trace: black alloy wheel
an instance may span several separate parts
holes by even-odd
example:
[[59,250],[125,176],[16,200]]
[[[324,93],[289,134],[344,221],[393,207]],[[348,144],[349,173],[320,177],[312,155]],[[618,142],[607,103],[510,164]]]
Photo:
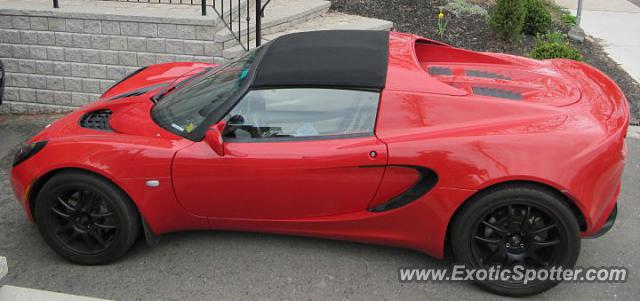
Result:
[[[554,267],[573,268],[579,255],[581,240],[577,218],[571,210],[562,195],[551,189],[540,185],[530,184],[512,184],[482,192],[463,205],[453,220],[450,236],[453,252],[458,262],[471,269],[508,269],[515,271],[516,266],[522,269],[550,269]],[[537,294],[553,288],[560,282],[553,280],[536,280],[524,283],[523,279],[488,279],[474,282],[485,289],[498,294],[512,296],[523,296]]]
[[59,173],[46,182],[36,197],[34,216],[39,229],[43,237],[50,247],[60,255],[71,262],[90,265],[109,263],[121,257],[134,243],[140,231],[140,218],[136,208],[126,194],[115,185],[103,178],[91,173],[79,171]]

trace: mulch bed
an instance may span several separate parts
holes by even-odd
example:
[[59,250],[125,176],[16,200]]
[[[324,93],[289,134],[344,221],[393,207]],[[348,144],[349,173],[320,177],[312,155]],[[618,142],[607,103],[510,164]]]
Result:
[[[332,10],[345,13],[388,20],[393,22],[395,31],[412,33],[444,42],[454,46],[479,51],[499,52],[517,55],[525,55],[535,47],[535,38],[531,36],[523,36],[519,41],[513,42],[504,41],[494,35],[485,19],[479,16],[463,16],[457,17],[452,14],[447,14],[448,23],[445,34],[441,37],[437,32],[437,16],[441,6],[447,4],[447,0],[332,0]],[[640,119],[638,109],[640,105],[640,85],[611,59],[607,55],[598,43],[588,39],[581,43],[572,43],[584,56],[585,62],[601,70],[614,79],[624,92],[631,104],[632,123],[637,124]],[[556,24],[556,30],[567,32],[568,28],[560,24]],[[488,9],[488,5],[480,1],[468,1],[475,2]]]

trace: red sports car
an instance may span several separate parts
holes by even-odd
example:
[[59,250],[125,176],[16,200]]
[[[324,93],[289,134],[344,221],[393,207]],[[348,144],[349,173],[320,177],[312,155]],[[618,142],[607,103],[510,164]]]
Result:
[[[143,232],[149,242],[167,232],[195,229],[254,231],[311,236],[397,246],[418,250],[440,259],[449,245],[456,260],[471,268],[524,266],[533,269],[554,266],[574,267],[579,254],[581,238],[599,236],[611,228],[616,216],[616,206],[626,154],[625,139],[629,115],[626,99],[616,84],[600,71],[580,62],[559,59],[542,61],[502,54],[471,52],[410,34],[369,31],[321,31],[285,35],[226,64],[180,63],[159,64],[140,69],[112,87],[97,101],[55,121],[20,148],[11,173],[12,185],[29,218],[37,224],[46,242],[64,258],[79,264],[104,264],[121,257]],[[498,293],[516,295],[532,294],[554,287],[555,281],[514,282],[501,280],[480,282],[484,287]]]

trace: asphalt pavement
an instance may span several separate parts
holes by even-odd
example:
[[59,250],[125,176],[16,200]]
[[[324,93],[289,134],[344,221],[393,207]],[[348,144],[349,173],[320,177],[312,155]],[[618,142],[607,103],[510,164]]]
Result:
[[[327,240],[262,234],[208,231],[183,232],[166,235],[157,247],[151,248],[139,241],[121,261],[105,266],[88,267],[70,264],[59,257],[45,244],[34,225],[28,222],[11,192],[8,175],[14,147],[56,117],[50,116],[20,116],[0,115],[0,256],[7,257],[8,273],[0,282],[0,286],[8,285],[115,300],[217,300],[221,299],[266,300],[382,300],[386,299],[421,300],[490,300],[501,299],[468,283],[460,282],[414,283],[398,283],[398,269],[402,267],[445,268],[452,264],[451,260],[440,261],[414,251],[396,248]],[[640,230],[640,139],[628,138],[629,157],[620,198],[618,219],[614,228],[603,237],[592,240],[584,240],[578,266],[626,266],[630,272],[628,283],[563,283],[550,291],[530,298],[534,300],[637,300],[640,295]]]

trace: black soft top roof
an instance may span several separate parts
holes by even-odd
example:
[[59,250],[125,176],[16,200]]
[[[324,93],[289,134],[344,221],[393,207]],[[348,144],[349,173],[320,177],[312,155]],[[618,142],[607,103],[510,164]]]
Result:
[[335,87],[380,89],[384,88],[387,71],[389,43],[389,33],[385,31],[339,30],[319,31],[295,33],[279,37],[265,46],[264,53],[258,63],[251,87],[310,87]]

